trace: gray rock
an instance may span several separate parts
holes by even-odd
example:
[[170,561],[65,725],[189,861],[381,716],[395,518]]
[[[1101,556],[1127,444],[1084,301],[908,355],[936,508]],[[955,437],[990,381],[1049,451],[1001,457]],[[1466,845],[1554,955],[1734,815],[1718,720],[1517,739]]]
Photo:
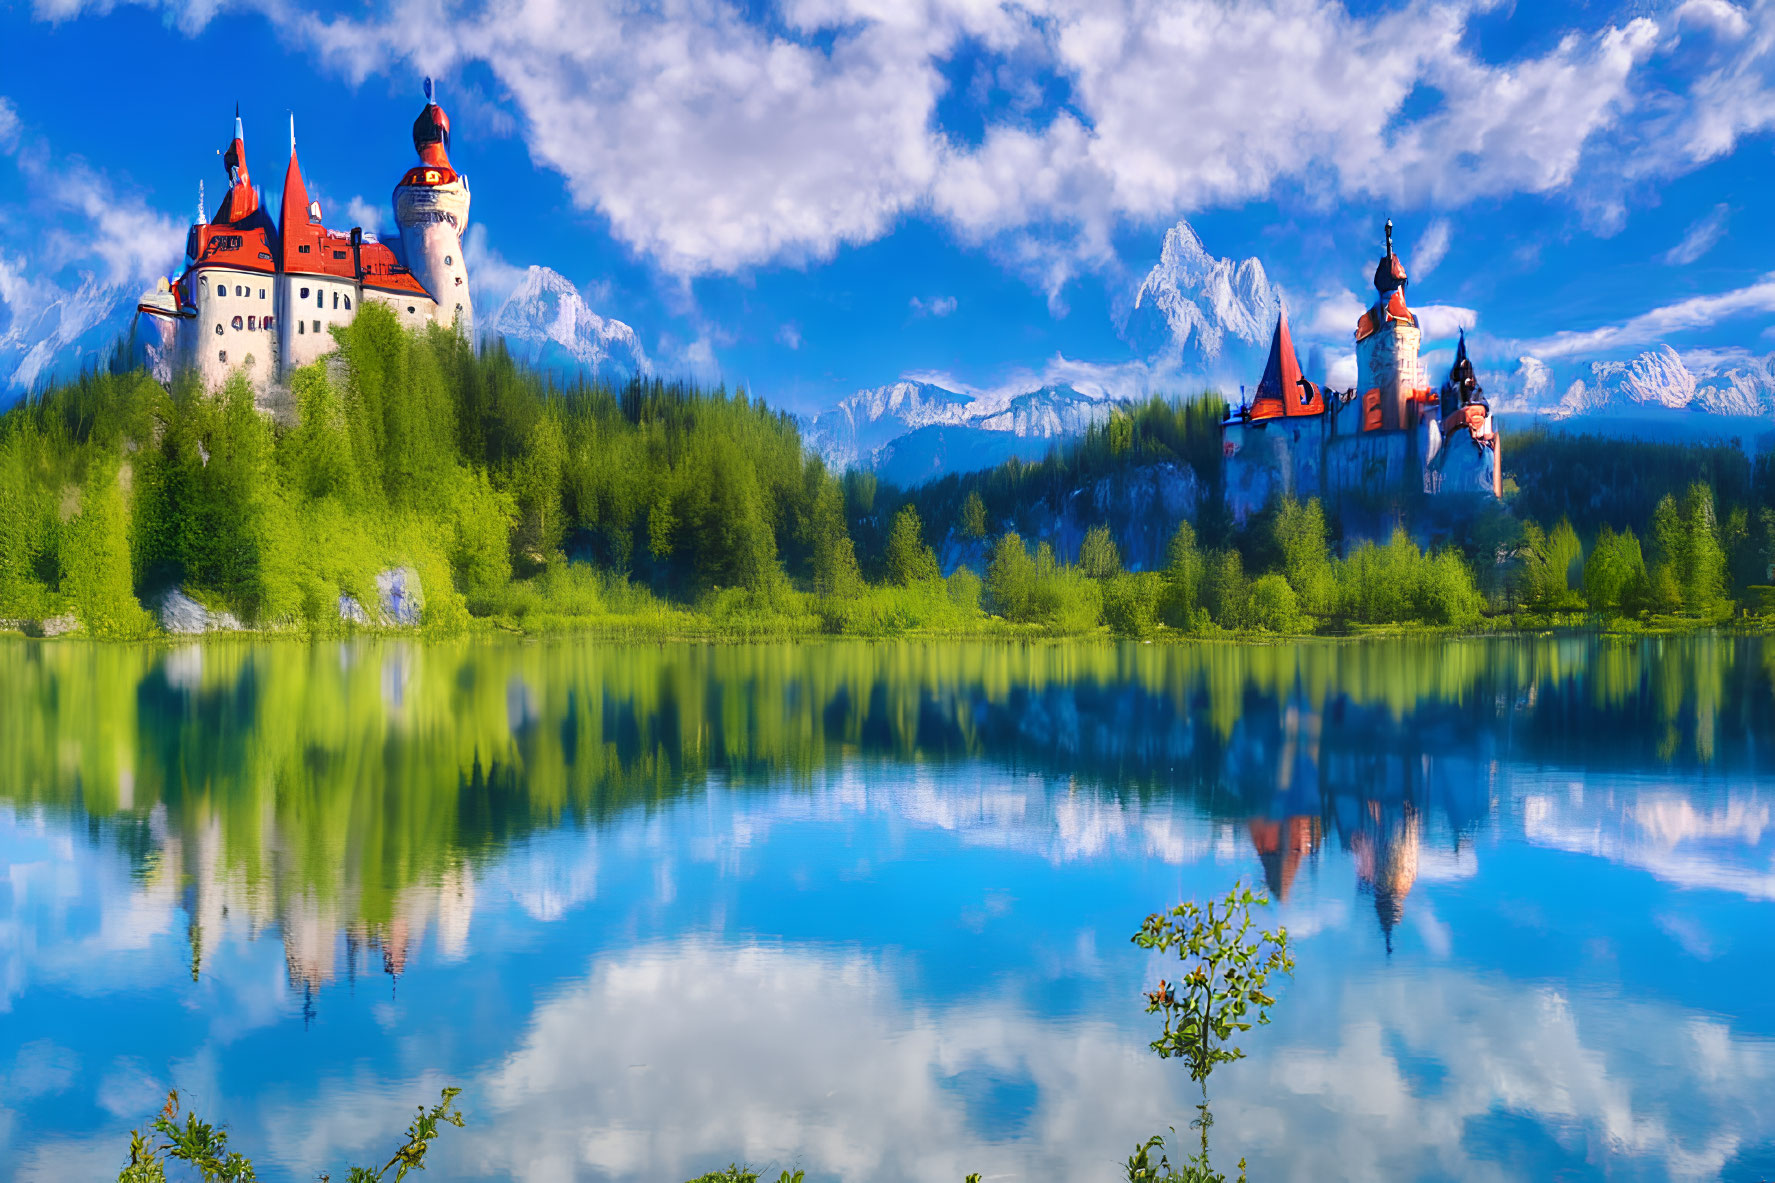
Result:
[[162,628],[169,633],[185,635],[198,634],[214,631],[238,631],[244,626],[231,611],[213,612],[177,588],[170,589],[161,596],[155,608],[156,615]]
[[39,637],[54,637],[74,632],[82,627],[80,621],[70,613],[49,618],[38,622],[35,631]]
[[343,593],[339,596],[338,605],[338,611],[340,619],[345,622],[368,627],[371,623],[369,615],[362,605],[351,595]]
[[404,566],[384,571],[376,576],[381,611],[385,620],[398,627],[413,627],[420,623],[424,605],[423,594],[418,574],[413,568]]

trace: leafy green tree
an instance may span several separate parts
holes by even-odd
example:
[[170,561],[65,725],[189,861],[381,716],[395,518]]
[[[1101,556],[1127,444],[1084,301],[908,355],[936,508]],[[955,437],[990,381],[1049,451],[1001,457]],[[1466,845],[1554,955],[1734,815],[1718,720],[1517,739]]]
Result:
[[1204,558],[1198,549],[1195,530],[1187,520],[1179,524],[1167,548],[1167,563],[1164,574],[1165,583],[1160,606],[1160,618],[1173,628],[1191,630],[1196,628],[1206,570]]
[[1164,589],[1164,578],[1156,572],[1120,573],[1102,581],[1104,623],[1117,635],[1139,638],[1150,636],[1157,624],[1159,605]]
[[995,612],[1009,620],[1021,620],[1027,618],[1036,580],[1036,568],[1021,537],[1014,532],[1008,532],[995,543],[986,571],[985,584],[991,606]]
[[1249,626],[1250,591],[1240,552],[1231,548],[1212,552],[1207,557],[1204,568],[1202,600],[1212,620],[1225,629],[1239,629]]
[[[1275,999],[1268,991],[1271,976],[1293,972],[1286,929],[1254,931],[1253,908],[1268,905],[1267,897],[1237,883],[1225,897],[1200,906],[1193,900],[1148,917],[1132,941],[1142,949],[1164,953],[1175,951],[1184,968],[1175,982],[1163,979],[1147,995],[1147,1013],[1163,1015],[1163,1030],[1150,1046],[1162,1059],[1181,1058],[1202,1091],[1194,1126],[1200,1133],[1200,1150],[1186,1163],[1181,1178],[1189,1180],[1224,1180],[1210,1168],[1209,1131],[1213,1121],[1209,1106],[1208,1079],[1217,1066],[1244,1058],[1246,1052],[1234,1042],[1238,1035],[1269,1022]],[[1150,1139],[1129,1163],[1130,1178],[1160,1179],[1171,1173],[1162,1158],[1159,1174],[1135,1175],[1136,1168],[1150,1170],[1150,1151],[1163,1145],[1163,1138]]]
[[1079,555],[1079,566],[1087,577],[1097,579],[1108,579],[1120,573],[1122,568],[1120,554],[1107,525],[1098,525],[1089,529],[1082,542]]
[[[166,1183],[169,1163],[184,1163],[206,1183],[249,1183],[257,1177],[251,1161],[237,1151],[228,1150],[228,1132],[199,1119],[194,1112],[187,1112],[182,1123],[178,1120],[181,1110],[177,1090],[171,1090],[160,1114],[152,1122],[147,1133],[132,1131],[128,1161],[118,1176],[118,1183]],[[443,1125],[464,1126],[464,1118],[454,1105],[459,1088],[444,1088],[439,1103],[428,1109],[422,1105],[407,1130],[407,1139],[381,1168],[351,1167],[346,1183],[399,1183],[412,1171],[422,1171],[431,1147]],[[322,1173],[320,1180],[324,1183],[331,1177]]]
[[1299,632],[1302,624],[1298,595],[1290,582],[1278,573],[1268,573],[1251,582],[1246,617],[1250,627],[1264,631],[1284,634]]
[[842,495],[838,483],[826,477],[816,492],[810,528],[814,592],[819,596],[853,596],[863,586],[853,544],[846,528]]
[[1586,599],[1591,609],[1597,612],[1637,612],[1646,602],[1650,593],[1648,577],[1639,541],[1630,529],[1618,534],[1605,524],[1583,566],[1582,582]]
[[77,616],[95,636],[107,638],[133,638],[145,636],[153,629],[153,619],[139,604],[133,590],[128,513],[116,468],[94,465],[81,498],[81,510],[62,533],[62,590],[73,604]]
[[941,571],[934,552],[923,542],[922,525],[914,505],[905,504],[896,513],[887,548],[886,568],[889,581],[900,586],[913,586],[941,580]]
[[1303,505],[1292,498],[1284,498],[1278,507],[1272,526],[1275,544],[1282,557],[1282,573],[1298,597],[1302,610],[1315,615],[1329,615],[1335,608],[1336,586],[1331,566],[1326,524],[1322,505],[1316,497]]
[[973,540],[984,539],[988,532],[988,522],[984,502],[978,490],[970,490],[965,498],[960,516],[959,533],[962,538]]

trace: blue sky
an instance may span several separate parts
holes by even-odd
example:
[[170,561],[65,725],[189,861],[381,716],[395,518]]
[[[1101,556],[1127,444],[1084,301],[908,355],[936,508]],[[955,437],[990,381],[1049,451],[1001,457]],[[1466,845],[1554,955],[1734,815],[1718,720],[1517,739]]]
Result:
[[745,383],[775,403],[803,412],[908,374],[984,389],[1061,374],[1181,389],[1189,377],[1152,372],[1117,330],[1170,225],[1187,217],[1214,255],[1259,257],[1284,292],[1301,341],[1344,353],[1389,214],[1413,278],[1412,301],[1468,310],[1480,363],[1495,384],[1533,355],[1564,381],[1593,360],[1623,359],[1667,342],[1696,360],[1775,352],[1775,159],[1775,1],[1693,0],[1618,5],[1419,1],[1352,10],[1329,0],[1151,4],[1137,0],[674,0],[624,7],[539,0],[412,0],[332,11],[275,0],[127,3],[41,0],[0,10],[0,301],[93,277],[145,285],[175,264],[202,177],[215,197],[235,102],[241,103],[253,173],[274,200],[287,154],[286,113],[294,110],[305,173],[335,225],[388,219],[388,193],[409,159],[421,76],[436,73],[454,125],[453,159],[474,185],[475,259],[489,277],[510,265],[549,264],[578,284],[596,311],[631,323],[660,369]]

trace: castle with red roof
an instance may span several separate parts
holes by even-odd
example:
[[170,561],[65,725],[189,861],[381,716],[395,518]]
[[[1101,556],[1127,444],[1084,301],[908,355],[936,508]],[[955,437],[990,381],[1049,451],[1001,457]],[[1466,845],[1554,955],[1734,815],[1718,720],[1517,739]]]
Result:
[[298,161],[292,116],[289,160],[275,222],[248,170],[243,126],[237,107],[233,140],[222,156],[229,188],[212,216],[199,199],[198,219],[188,232],[184,270],[144,296],[137,307],[159,331],[162,352],[173,371],[195,371],[208,388],[241,371],[259,393],[333,349],[332,327],[349,322],[366,301],[386,304],[404,327],[444,324],[473,339],[473,313],[462,246],[471,201],[467,180],[452,168],[449,157],[450,122],[425,79],[426,103],[411,129],[418,162],[406,171],[392,193],[399,242],[385,243],[361,227],[342,232],[325,225],[319,203],[311,199]]
[[1271,495],[1335,497],[1344,493],[1501,496],[1501,440],[1466,350],[1463,334],[1449,375],[1439,389],[1430,388],[1419,355],[1421,332],[1418,319],[1405,302],[1408,273],[1393,247],[1391,221],[1386,224],[1386,248],[1373,276],[1377,297],[1355,325],[1357,385],[1341,394],[1324,389],[1303,377],[1284,310],[1278,319],[1265,369],[1252,398],[1235,409],[1222,426],[1228,502],[1239,521],[1260,510]]

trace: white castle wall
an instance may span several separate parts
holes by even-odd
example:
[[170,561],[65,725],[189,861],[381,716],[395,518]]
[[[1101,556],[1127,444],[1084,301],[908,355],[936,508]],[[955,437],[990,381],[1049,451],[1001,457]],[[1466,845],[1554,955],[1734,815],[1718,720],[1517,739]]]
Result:
[[198,315],[189,325],[192,335],[192,361],[205,387],[220,387],[234,371],[244,369],[251,387],[261,392],[277,374],[278,360],[275,320],[274,276],[211,266],[199,271],[194,297]]
[[349,323],[355,315],[360,299],[359,287],[355,280],[326,276],[296,274],[281,277],[283,324],[280,331],[284,345],[284,375],[332,351],[335,346],[330,330],[333,326]]
[[403,329],[416,329],[430,323],[442,322],[437,304],[425,297],[366,288],[363,293],[363,299],[385,305],[393,311]]
[[473,312],[461,239],[466,230],[471,196],[465,179],[459,177],[449,184],[396,186],[393,197],[396,220],[400,228],[406,265],[437,301],[437,322],[447,325],[454,323],[458,331],[473,340]]

